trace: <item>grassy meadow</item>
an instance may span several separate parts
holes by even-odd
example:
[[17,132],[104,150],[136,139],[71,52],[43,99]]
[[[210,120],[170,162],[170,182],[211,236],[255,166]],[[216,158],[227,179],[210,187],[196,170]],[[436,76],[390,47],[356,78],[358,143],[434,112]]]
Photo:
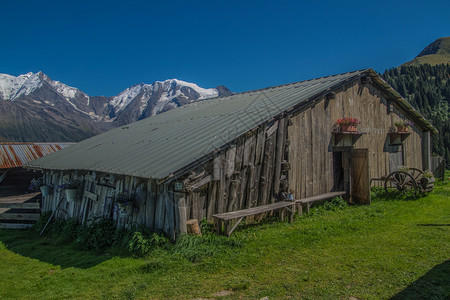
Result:
[[384,199],[382,193],[375,193],[371,206],[331,206],[314,209],[309,216],[297,216],[293,223],[269,219],[257,225],[250,224],[239,227],[230,239],[209,234],[201,238],[185,236],[178,243],[155,247],[145,257],[134,257],[118,247],[99,253],[79,249],[74,242],[66,242],[50,230],[40,238],[35,230],[0,230],[0,298],[42,299],[63,298],[137,299],[141,298],[162,299],[170,298],[181,299],[260,299],[264,297],[271,299],[289,298],[302,299],[450,299],[450,185],[449,181],[437,184],[435,191],[425,197],[411,201]]

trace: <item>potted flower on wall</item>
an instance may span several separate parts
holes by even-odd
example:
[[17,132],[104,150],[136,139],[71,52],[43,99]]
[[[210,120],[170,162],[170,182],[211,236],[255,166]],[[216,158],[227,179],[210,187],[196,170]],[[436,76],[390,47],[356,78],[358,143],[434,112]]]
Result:
[[394,124],[397,128],[397,132],[401,133],[408,132],[408,128],[414,125],[415,124],[409,121],[403,120],[401,120],[394,123]]
[[72,180],[70,180],[60,186],[60,187],[64,192],[67,202],[73,202],[76,200],[77,200],[78,193],[78,189],[80,185],[80,180],[76,179]]
[[119,214],[122,217],[132,216],[134,207],[136,202],[136,195],[133,193],[128,193],[125,189],[125,191],[118,193],[115,200],[115,209]]
[[43,178],[33,178],[30,183],[29,190],[36,191],[34,192],[41,191],[42,196],[48,196],[50,192],[50,186],[44,184],[43,182]]
[[340,127],[340,131],[345,133],[352,132],[357,132],[357,125],[361,123],[357,118],[345,117],[337,120],[336,123]]

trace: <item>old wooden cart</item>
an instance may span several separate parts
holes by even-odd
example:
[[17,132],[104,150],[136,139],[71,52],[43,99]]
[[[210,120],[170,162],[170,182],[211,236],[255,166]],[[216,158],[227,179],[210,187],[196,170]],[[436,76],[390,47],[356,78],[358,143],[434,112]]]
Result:
[[435,177],[428,171],[424,172],[419,169],[415,168],[402,167],[397,170],[391,173],[385,177],[381,177],[380,180],[384,180],[384,188],[387,195],[394,197],[402,197],[406,198],[413,199],[426,194],[432,191],[434,187]]

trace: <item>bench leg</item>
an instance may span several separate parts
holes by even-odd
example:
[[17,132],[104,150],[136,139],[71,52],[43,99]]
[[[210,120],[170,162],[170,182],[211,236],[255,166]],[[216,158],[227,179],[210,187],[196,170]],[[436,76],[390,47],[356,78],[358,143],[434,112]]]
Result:
[[224,220],[223,223],[223,234],[229,236],[230,224],[231,221],[229,220]]
[[214,218],[214,224],[216,231],[216,232],[219,236],[222,232],[222,222],[221,220],[216,218],[215,220]]
[[236,228],[243,219],[245,217],[240,217],[233,226],[229,232],[227,232],[228,238],[231,234]]
[[296,206],[297,212],[298,210],[299,215],[302,215],[303,213],[303,208],[302,210],[303,206],[302,203],[297,203]]
[[296,208],[295,201],[292,206],[292,210],[290,216],[290,222],[292,223],[294,220],[295,210]]

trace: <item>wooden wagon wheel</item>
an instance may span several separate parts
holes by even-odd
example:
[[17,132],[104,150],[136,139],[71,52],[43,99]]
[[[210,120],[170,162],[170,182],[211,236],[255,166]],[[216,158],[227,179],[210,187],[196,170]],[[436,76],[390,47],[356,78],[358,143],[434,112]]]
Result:
[[388,175],[385,180],[385,184],[384,186],[386,194],[391,197],[399,197],[407,199],[414,199],[418,197],[420,190],[417,182],[413,176],[409,173],[402,171],[395,171]]
[[422,170],[415,168],[409,168],[409,172],[408,173],[412,175],[412,177],[417,181],[415,182],[419,182],[421,177],[424,172]]

